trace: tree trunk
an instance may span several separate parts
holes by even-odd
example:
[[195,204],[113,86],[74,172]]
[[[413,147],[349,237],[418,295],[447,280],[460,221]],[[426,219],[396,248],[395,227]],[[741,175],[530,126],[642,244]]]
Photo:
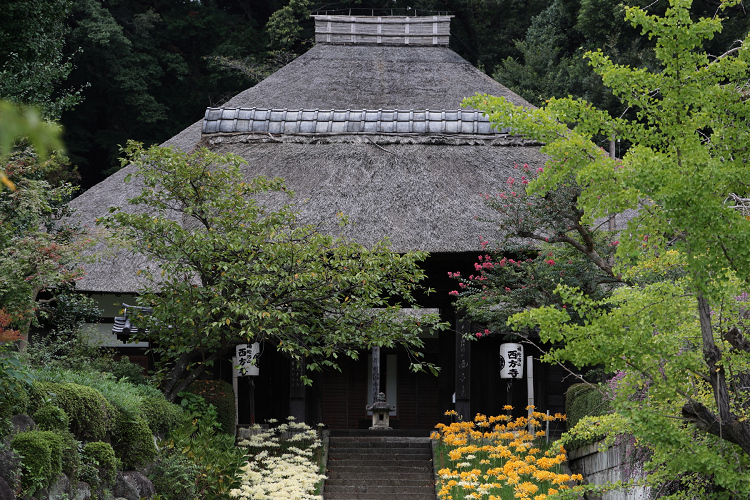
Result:
[[178,358],[174,365],[169,371],[162,387],[162,391],[166,399],[171,402],[175,401],[179,393],[184,390],[195,380],[204,373],[208,363],[218,359],[227,352],[227,348],[221,348],[214,352],[204,361],[188,372],[187,368],[191,361],[200,352],[194,351],[189,353],[185,353]]
[[750,424],[739,420],[731,409],[725,370],[720,363],[722,354],[714,339],[710,313],[710,305],[701,293],[698,297],[698,308],[703,348],[703,356],[709,371],[709,378],[714,393],[718,415],[701,403],[690,401],[683,406],[682,411],[684,417],[694,422],[699,429],[738,445],[750,456]]
[[[20,338],[18,341],[18,346],[19,352],[26,352],[29,341],[29,334],[33,317],[30,313],[28,320],[20,327]],[[35,305],[37,301],[37,298],[41,290],[36,288],[32,290],[31,304]]]
[[728,422],[730,418],[730,412],[728,391],[726,381],[726,373],[724,368],[720,363],[722,356],[721,350],[715,343],[711,321],[710,313],[710,306],[706,298],[701,294],[698,295],[698,308],[701,332],[704,359],[709,369],[709,375],[719,415],[720,423]]

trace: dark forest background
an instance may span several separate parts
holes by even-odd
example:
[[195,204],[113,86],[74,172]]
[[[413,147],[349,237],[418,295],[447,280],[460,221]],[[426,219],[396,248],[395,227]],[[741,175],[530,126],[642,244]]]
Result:
[[[600,48],[619,63],[653,68],[652,43],[624,21],[620,0],[432,0],[348,1],[322,4],[306,0],[49,0],[0,0],[0,97],[40,106],[47,117],[62,122],[71,168],[77,169],[81,188],[89,188],[119,167],[119,146],[131,138],[148,144],[161,143],[203,116],[206,106],[219,106],[231,96],[251,86],[312,46],[313,24],[309,14],[317,10],[369,13],[424,14],[437,11],[453,13],[451,48],[467,60],[536,105],[551,97],[572,95],[586,99],[616,116],[626,112],[595,78],[583,56],[586,51]],[[725,17],[724,31],[710,42],[709,51],[718,56],[746,34],[750,18],[741,4],[719,13],[719,1],[697,0],[693,6],[694,16]],[[633,0],[657,14],[668,8],[665,0]]]

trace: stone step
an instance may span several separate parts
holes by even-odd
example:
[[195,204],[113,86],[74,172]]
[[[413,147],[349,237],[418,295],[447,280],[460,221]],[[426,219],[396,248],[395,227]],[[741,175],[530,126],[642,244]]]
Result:
[[427,450],[418,452],[404,453],[400,451],[393,453],[375,453],[368,450],[345,450],[329,449],[329,459],[340,460],[364,460],[368,459],[377,460],[381,460],[385,459],[397,461],[404,460],[431,460],[432,454]]
[[399,442],[391,441],[393,442],[375,441],[357,442],[353,441],[349,442],[342,442],[336,441],[335,446],[342,448],[374,448],[378,449],[411,448],[420,449],[430,447],[430,442],[416,442],[412,441],[404,442]]
[[414,443],[379,443],[375,442],[373,443],[335,443],[332,447],[343,450],[348,449],[387,450],[424,450],[431,449],[430,444]]
[[346,430],[334,429],[329,430],[331,438],[339,439],[342,438],[362,438],[366,439],[377,438],[385,439],[404,438],[411,439],[409,438],[429,439],[430,433],[435,430],[431,428],[429,429],[395,429],[385,432],[381,432],[363,429],[350,429]]
[[432,470],[423,469],[413,472],[407,472],[401,471],[395,472],[391,472],[386,475],[382,472],[374,473],[349,470],[329,470],[327,474],[329,481],[336,481],[349,480],[363,482],[375,481],[384,478],[392,479],[396,481],[426,481],[431,482],[433,479]]
[[388,439],[384,438],[331,438],[337,446],[345,447],[349,446],[358,447],[430,447],[430,442],[429,438],[392,438]]
[[327,476],[324,491],[324,499],[331,500],[436,500],[430,439],[422,437],[377,436],[365,435],[343,437],[331,436],[328,449]]
[[328,466],[328,470],[332,472],[373,474],[382,476],[387,475],[396,474],[400,472],[409,473],[415,473],[432,472],[433,468],[432,463],[424,463],[414,464],[408,467],[402,467],[394,468],[392,464],[386,465],[367,466],[362,464],[346,463],[334,464],[329,461]]
[[376,453],[390,453],[394,452],[399,453],[429,453],[431,449],[429,445],[415,445],[399,446],[395,445],[385,446],[379,443],[370,443],[369,446],[361,444],[357,446],[352,443],[343,446],[339,444],[333,446],[329,446],[330,450],[346,451],[353,450],[358,450]]
[[327,490],[324,496],[325,500],[436,500],[436,495],[434,492],[422,494],[423,493],[404,493],[389,495],[383,495],[379,496],[373,493],[356,493],[348,492],[328,493]]
[[428,494],[435,495],[434,485],[426,485],[414,487],[392,486],[378,486],[369,484],[367,485],[350,485],[346,486],[338,485],[326,485],[325,492],[327,499],[330,494],[343,493],[366,493],[375,496],[381,497],[387,495],[416,494]]
[[349,487],[366,486],[370,487],[375,486],[379,486],[388,487],[386,486],[409,488],[416,487],[420,488],[425,487],[433,488],[432,478],[428,476],[426,477],[408,479],[401,477],[393,477],[385,478],[381,477],[359,478],[355,478],[349,477],[340,479],[335,477],[329,477],[327,481],[327,486],[340,486]]
[[371,457],[357,458],[359,459],[337,460],[329,457],[328,466],[329,469],[340,466],[344,466],[368,468],[378,467],[391,470],[402,467],[409,468],[415,467],[419,468],[426,467],[432,468],[431,462],[426,459],[412,459],[410,460],[401,458],[397,459],[389,458],[374,459]]

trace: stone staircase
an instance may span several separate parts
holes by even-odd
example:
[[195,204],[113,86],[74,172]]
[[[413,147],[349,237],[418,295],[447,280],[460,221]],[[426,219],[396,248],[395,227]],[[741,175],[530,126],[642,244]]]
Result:
[[[386,431],[374,431],[363,435],[331,435],[329,439],[326,480],[323,494],[324,500],[436,500],[434,480],[431,445],[428,437],[399,436],[390,434],[385,435]],[[383,435],[373,435],[373,432],[383,432]]]

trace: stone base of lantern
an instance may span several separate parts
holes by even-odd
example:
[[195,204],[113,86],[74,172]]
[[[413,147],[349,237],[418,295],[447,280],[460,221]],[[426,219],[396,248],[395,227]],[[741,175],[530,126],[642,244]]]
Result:
[[392,427],[383,425],[376,425],[378,426],[373,426],[369,427],[369,430],[392,430]]
[[378,395],[378,401],[372,405],[366,407],[366,411],[372,411],[372,426],[368,429],[373,430],[390,430],[392,429],[389,424],[390,411],[396,410],[394,406],[388,405],[385,401],[385,394],[381,392]]

